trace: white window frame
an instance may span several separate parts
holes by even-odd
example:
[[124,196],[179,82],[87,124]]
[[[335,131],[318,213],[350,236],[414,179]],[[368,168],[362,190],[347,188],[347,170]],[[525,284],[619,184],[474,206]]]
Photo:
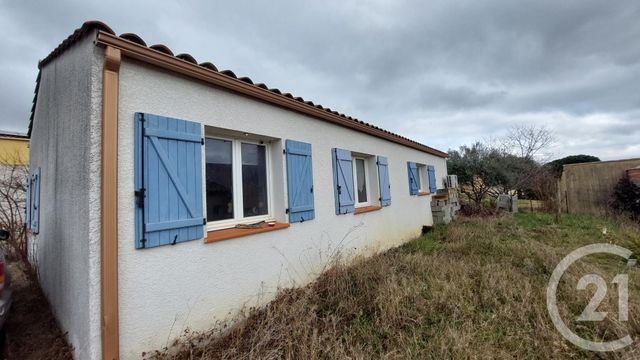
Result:
[[417,163],[416,162],[416,166],[418,175],[418,192],[421,193],[425,192],[429,192],[429,183],[427,171],[427,167],[425,164]]
[[[206,227],[208,231],[218,230],[228,228],[232,228],[239,224],[251,224],[263,221],[268,222],[275,221],[273,209],[273,200],[271,154],[270,143],[244,139],[223,137],[215,136],[206,136],[207,139],[213,139],[231,141],[232,145],[232,180],[234,217],[230,219],[208,221]],[[248,217],[244,217],[243,195],[242,182],[242,158],[241,147],[242,143],[259,145],[265,147],[265,151],[267,190],[267,214]],[[205,170],[206,168],[206,148],[205,150]],[[207,200],[205,190],[205,210]],[[206,170],[205,172],[205,182],[206,180]]]
[[[354,156],[352,159],[353,172],[354,186],[354,207],[362,207],[371,205],[371,195],[370,186],[368,162],[366,158],[358,156]],[[365,190],[367,197],[367,202],[359,202],[358,199],[357,175],[356,162],[358,160],[362,160],[364,164],[365,186]]]

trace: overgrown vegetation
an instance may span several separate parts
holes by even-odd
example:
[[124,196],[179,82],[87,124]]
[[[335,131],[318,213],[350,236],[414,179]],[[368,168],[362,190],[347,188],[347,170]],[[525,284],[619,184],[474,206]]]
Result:
[[[565,215],[558,225],[551,214],[528,213],[503,216],[463,218],[447,227],[438,227],[432,232],[401,247],[348,266],[336,266],[307,287],[284,291],[266,307],[252,310],[238,325],[205,333],[188,334],[169,350],[145,355],[165,359],[218,359],[283,358],[287,359],[376,358],[638,358],[639,349],[632,347],[616,353],[595,353],[582,350],[565,341],[551,323],[546,306],[546,287],[551,273],[560,260],[571,251],[584,244],[604,242],[625,246],[636,252],[640,250],[640,233],[634,224],[585,216]],[[614,339],[629,332],[633,338],[640,333],[640,324],[635,317],[640,309],[638,270],[628,268],[619,258],[599,256],[576,264],[564,276],[559,289],[560,312],[574,330],[589,339]],[[574,321],[591,298],[592,292],[575,290],[578,279],[587,272],[601,274],[609,283],[614,273],[630,271],[630,322],[621,324],[617,319],[617,298],[612,290],[599,309],[611,314],[601,323],[578,323]]]
[[[553,135],[546,127],[526,126],[517,126],[512,128],[502,137],[483,142],[477,142],[469,146],[462,146],[457,150],[449,150],[449,158],[447,162],[448,174],[457,174],[461,192],[478,207],[486,197],[496,198],[501,194],[515,192],[519,194],[534,193],[531,189],[542,191],[547,191],[548,187],[546,183],[542,186],[538,186],[538,182],[548,180],[543,176],[548,172],[542,164],[543,151],[554,142]],[[545,192],[542,197],[552,197]]]
[[10,237],[0,245],[5,254],[12,260],[16,260],[28,264],[27,258],[28,254],[26,235],[26,230],[24,225],[25,203],[25,193],[29,175],[28,166],[24,164],[23,160],[17,152],[0,158],[0,228],[10,231]]
[[555,177],[560,178],[562,174],[564,165],[583,163],[593,162],[597,162],[602,161],[598,157],[590,155],[579,154],[581,155],[575,155],[567,156],[563,158],[557,159],[548,163],[548,165],[553,173]]
[[629,216],[636,221],[640,221],[640,187],[631,181],[631,179],[627,176],[623,176],[614,188],[612,206],[612,208]]

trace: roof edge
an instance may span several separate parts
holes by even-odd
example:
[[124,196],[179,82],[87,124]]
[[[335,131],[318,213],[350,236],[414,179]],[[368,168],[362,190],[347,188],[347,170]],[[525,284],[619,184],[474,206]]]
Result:
[[640,158],[631,158],[627,159],[608,160],[602,161],[595,161],[578,163],[568,164],[563,165],[563,168],[566,167],[584,166],[593,165],[612,163],[617,163],[631,161],[640,161]]
[[[153,45],[149,46],[137,35],[130,33],[126,33],[119,36],[105,23],[98,21],[87,21],[81,27],[77,29],[44,59],[37,64],[40,69],[64,52],[84,36],[92,31],[97,30],[96,45],[109,46],[120,49],[123,55],[156,66],[193,78],[210,83],[234,92],[246,95],[253,98],[325,121],[361,132],[424,152],[442,158],[448,158],[447,153],[357,119],[287,93],[276,88],[272,89],[261,83],[253,81],[246,77],[239,77],[229,70],[220,71],[211,63],[207,62],[199,64],[190,54],[180,54],[176,55],[164,45]],[[39,88],[40,72],[36,80],[36,85],[28,132],[30,138]]]

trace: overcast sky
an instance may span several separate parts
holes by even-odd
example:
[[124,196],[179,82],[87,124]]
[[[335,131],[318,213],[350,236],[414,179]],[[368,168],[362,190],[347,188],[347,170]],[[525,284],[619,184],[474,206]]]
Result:
[[445,150],[503,133],[510,126],[521,124],[545,125],[555,133],[557,143],[550,151],[554,157],[583,153],[610,159],[640,157],[640,1],[474,1],[410,1],[388,0],[360,1],[186,1],[164,4],[160,1],[60,1],[0,0],[0,129],[26,132],[37,71],[37,63],[86,20],[95,19],[104,21],[118,33],[135,32],[149,44],[164,43],[176,53],[189,52],[200,62],[211,61],[220,69],[231,69],[237,74],[321,104],[437,148]]

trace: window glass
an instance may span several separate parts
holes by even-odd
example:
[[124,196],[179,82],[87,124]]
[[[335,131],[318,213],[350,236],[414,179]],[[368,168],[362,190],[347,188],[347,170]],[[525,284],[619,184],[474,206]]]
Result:
[[358,200],[359,203],[363,203],[367,202],[366,182],[365,167],[365,163],[364,159],[355,159],[356,165],[356,172]]
[[266,151],[265,146],[255,144],[241,143],[242,170],[243,202],[244,217],[248,217],[260,215],[264,215],[268,213],[267,198],[267,186]]
[[418,164],[417,167],[419,190],[423,191],[429,187],[425,186],[427,185],[427,180],[425,175],[426,173],[426,168],[424,165]]
[[207,220],[211,221],[234,218],[233,199],[233,180],[232,157],[232,142],[227,140],[213,139],[208,138],[205,145],[206,157],[206,185],[207,207]]

